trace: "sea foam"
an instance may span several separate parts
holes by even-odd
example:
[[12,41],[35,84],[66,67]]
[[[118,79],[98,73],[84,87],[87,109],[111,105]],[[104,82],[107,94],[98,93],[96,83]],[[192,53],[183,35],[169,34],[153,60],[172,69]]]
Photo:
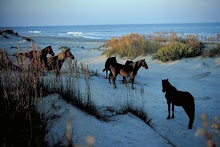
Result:
[[84,36],[83,33],[84,32],[68,32],[66,33],[74,36]]
[[41,31],[28,31],[28,33],[41,33]]

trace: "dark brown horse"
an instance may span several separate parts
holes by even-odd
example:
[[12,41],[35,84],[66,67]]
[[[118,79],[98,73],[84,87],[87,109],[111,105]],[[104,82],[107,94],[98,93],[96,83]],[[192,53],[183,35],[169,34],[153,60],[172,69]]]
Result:
[[56,70],[56,77],[58,77],[60,73],[60,70],[64,62],[68,57],[72,59],[74,59],[74,57],[70,51],[70,49],[69,49],[65,50],[66,51],[60,53],[56,56],[51,57],[47,57],[47,61],[48,65],[47,70]]
[[167,99],[168,109],[168,115],[167,119],[170,119],[170,104],[172,104],[172,118],[174,118],[174,105],[178,106],[182,106],[189,118],[189,120],[188,129],[192,129],[195,113],[195,105],[193,96],[188,92],[179,91],[173,86],[169,83],[168,79],[164,79],[166,80],[162,80],[162,91],[165,92],[166,92],[165,97]]
[[[104,67],[103,72],[106,71],[106,78],[107,80],[108,70],[111,72],[110,69],[110,65],[115,64],[113,63],[117,63],[116,57],[111,57],[107,59],[105,63],[105,69]],[[110,75],[110,74],[109,73],[109,75]]]
[[[113,85],[114,83],[114,88],[117,88],[115,82],[116,78],[118,74],[123,75],[121,76],[125,77],[129,76],[131,79],[131,88],[134,89],[133,82],[134,84],[134,79],[138,71],[141,66],[145,68],[146,69],[148,69],[148,65],[146,63],[144,58],[143,60],[141,60],[137,61],[130,65],[124,65],[117,63],[111,65],[110,67],[111,73],[110,73],[112,77]],[[109,81],[110,83],[110,80]]]
[[125,64],[126,65],[132,65],[134,62],[130,60],[127,60]]
[[[42,65],[43,69],[46,69],[48,66],[46,57],[48,53],[49,54],[53,56],[55,55],[52,49],[52,46],[47,46],[47,47],[39,51],[33,50],[27,53],[21,53],[18,55],[24,55],[29,58],[30,58],[29,66],[34,66],[32,65],[37,63],[36,61],[40,62],[39,65]],[[36,68],[36,65],[35,66]]]
[[[127,60],[125,64],[126,65],[130,65],[131,67],[134,62],[130,60]],[[123,76],[123,84],[127,83],[126,77]]]
[[38,54],[43,55],[41,56],[46,57],[48,53],[49,54],[53,56],[55,55],[52,49],[52,46],[47,46],[47,47],[41,50],[40,53],[37,53],[40,51],[34,50],[33,50],[29,52],[23,53],[18,54],[20,55],[24,55],[29,58],[31,59],[35,57],[34,56]]

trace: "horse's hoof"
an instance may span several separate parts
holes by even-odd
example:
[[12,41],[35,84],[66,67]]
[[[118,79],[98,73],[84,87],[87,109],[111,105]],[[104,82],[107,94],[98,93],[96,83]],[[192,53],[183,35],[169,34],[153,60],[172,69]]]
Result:
[[174,116],[172,116],[172,119],[174,119]]
[[188,129],[192,129],[192,126],[189,126]]
[[167,118],[168,119],[170,119],[169,115]]

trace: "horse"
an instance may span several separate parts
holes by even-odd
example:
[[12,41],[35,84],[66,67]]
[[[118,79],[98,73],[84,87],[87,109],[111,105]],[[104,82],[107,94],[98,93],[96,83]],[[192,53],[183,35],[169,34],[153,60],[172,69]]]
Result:
[[[148,69],[148,65],[146,64],[145,59],[141,60],[140,60],[133,63],[129,65],[124,65],[117,63],[113,63],[115,64],[110,65],[110,69],[111,71],[110,76],[112,76],[112,80],[113,82],[114,88],[117,88],[115,82],[116,78],[118,74],[122,75],[124,77],[130,76],[131,80],[131,88],[134,89],[133,82],[134,84],[134,79],[138,71],[141,66],[145,68],[146,69]],[[109,78],[109,81],[111,84],[110,80]]]
[[[43,66],[44,70],[48,65],[47,66],[47,62],[46,58],[47,54],[49,54],[53,56],[55,55],[52,49],[52,46],[47,46],[47,47],[39,51],[33,50],[29,52],[24,53],[20,53],[19,55],[23,55],[29,58],[30,58],[29,67],[36,63],[37,59],[40,63],[39,64]],[[36,65],[35,66],[36,68]]]
[[[117,63],[116,57],[111,57],[107,59],[105,63],[105,69],[104,67],[103,72],[106,71],[106,78],[107,80],[108,70],[111,72],[110,69],[110,67],[108,67],[114,63]],[[110,75],[110,74],[109,73],[109,75]],[[109,76],[109,78],[110,78],[110,77]]]
[[[131,67],[134,62],[130,60],[127,60],[125,63],[125,65],[130,65]],[[123,76],[123,84],[127,83],[126,77]]]
[[125,64],[126,65],[130,65],[134,63],[133,61],[129,60],[127,60]]
[[49,54],[53,56],[55,55],[52,49],[52,46],[48,46],[46,47],[39,52],[41,53],[37,53],[40,51],[34,50],[33,50],[29,52],[21,53],[18,55],[23,55],[31,59],[34,58],[35,55],[39,54],[43,56],[47,56],[47,54]]
[[56,70],[56,77],[58,77],[60,73],[60,70],[64,62],[68,57],[72,59],[74,59],[74,57],[70,51],[70,49],[69,49],[65,50],[66,51],[60,53],[56,56],[51,57],[47,57],[47,61],[48,65],[47,70]]
[[168,79],[164,79],[163,81],[162,79],[162,90],[165,94],[166,91],[165,98],[167,99],[168,111],[168,115],[167,119],[170,119],[170,104],[172,104],[172,118],[174,118],[174,105],[178,106],[182,106],[187,115],[188,115],[189,119],[188,129],[192,129],[194,119],[195,115],[195,104],[193,96],[188,92],[183,91],[179,91],[173,86],[169,83]]

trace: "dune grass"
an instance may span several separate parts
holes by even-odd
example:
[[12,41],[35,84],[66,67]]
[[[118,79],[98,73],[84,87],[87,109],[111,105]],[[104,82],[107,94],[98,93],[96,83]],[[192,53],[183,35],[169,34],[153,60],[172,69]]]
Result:
[[206,58],[207,57],[215,57],[220,56],[220,44],[217,44],[217,45],[213,47],[209,50],[204,52],[202,55],[202,57]]
[[37,97],[41,98],[43,94],[42,91],[42,86],[40,80],[40,75],[38,71],[34,74],[30,71],[26,69],[26,57],[24,56],[19,60],[17,60],[17,67],[14,65],[8,56],[7,52],[0,49],[0,92],[1,96],[0,101],[0,114],[1,118],[0,133],[1,138],[0,139],[0,145],[3,146],[45,146],[46,144],[44,139],[45,133],[45,126],[42,122],[42,115],[36,111],[36,107]]
[[119,55],[121,58],[126,57],[130,59],[133,59],[139,56],[143,56],[151,54],[154,54],[152,59],[157,59],[163,62],[173,61],[182,59],[183,58],[195,57],[201,55],[203,51],[204,45],[205,44],[200,41],[199,40],[197,35],[188,35],[184,36],[178,35],[174,32],[170,33],[161,33],[157,32],[152,35],[149,35],[145,37],[142,35],[132,33],[128,35],[120,37],[121,38],[113,38],[106,42],[106,50],[102,53],[108,57],[109,57],[113,55]]
[[138,56],[143,56],[152,53],[156,52],[156,51],[160,46],[160,44],[156,42],[153,42],[146,40],[144,36],[139,34],[131,33],[131,34],[117,38],[113,38],[106,42],[107,49],[102,53],[109,57],[116,54],[120,56],[121,58],[126,57],[133,59],[137,57]]
[[170,43],[159,49],[155,55],[154,54],[154,59],[157,59],[163,61],[161,62],[165,62],[179,60],[183,58],[195,57],[201,55],[203,47],[199,45],[198,46],[196,45],[185,44],[183,43],[176,42],[174,43]]
[[202,124],[203,124],[202,128],[198,128],[195,134],[196,137],[201,136],[206,139],[207,143],[207,145],[208,147],[212,147],[219,146],[220,144],[220,122],[218,117],[217,116],[212,120],[211,121],[208,117],[208,115],[204,114],[201,116]]

